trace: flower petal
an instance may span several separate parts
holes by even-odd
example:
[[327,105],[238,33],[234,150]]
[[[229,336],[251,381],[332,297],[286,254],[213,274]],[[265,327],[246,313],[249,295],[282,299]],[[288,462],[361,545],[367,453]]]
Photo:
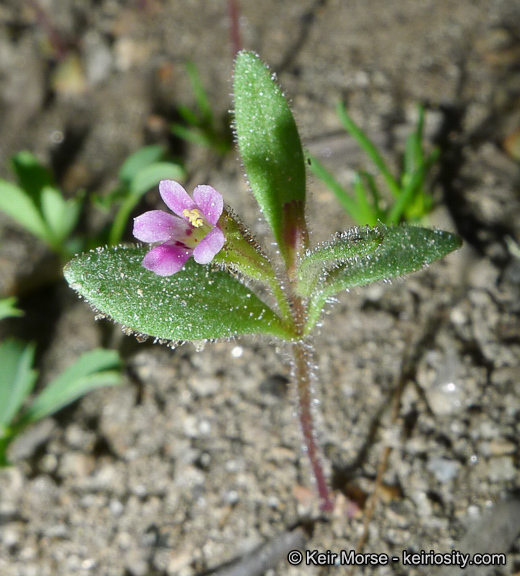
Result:
[[162,242],[184,235],[186,228],[186,223],[178,218],[161,210],[152,210],[144,213],[134,219],[133,236],[141,241],[150,243],[157,242]]
[[148,252],[143,260],[142,265],[147,269],[160,276],[169,276],[175,274],[182,268],[192,253],[191,249],[181,246],[176,246],[168,244],[163,244],[154,248]]
[[211,186],[205,185],[199,185],[194,189],[193,198],[206,219],[211,224],[215,226],[222,213],[223,209],[223,198],[221,194]]
[[176,214],[180,217],[186,220],[187,219],[183,214],[183,210],[187,209],[190,210],[196,208],[196,204],[183,187],[177,182],[170,180],[164,180],[159,183],[159,190],[162,198],[166,205]]
[[225,235],[220,228],[215,227],[206,235],[194,249],[193,254],[195,261],[200,264],[206,264],[212,261],[214,257],[222,248],[225,242]]

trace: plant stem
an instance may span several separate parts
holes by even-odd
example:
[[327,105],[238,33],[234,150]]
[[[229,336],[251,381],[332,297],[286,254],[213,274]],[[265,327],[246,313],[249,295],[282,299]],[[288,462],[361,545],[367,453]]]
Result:
[[[296,386],[298,409],[301,429],[303,434],[305,447],[316,483],[316,487],[321,500],[321,510],[327,512],[332,511],[333,506],[327,481],[322,465],[320,450],[316,442],[312,409],[313,380],[312,367],[312,349],[308,341],[301,340],[293,344],[292,349],[294,361],[294,379]],[[292,298],[294,319],[297,326],[303,328],[306,322],[306,307],[301,298],[296,296]]]
[[278,279],[274,273],[273,276],[268,278],[267,282],[272,291],[274,297],[278,305],[281,316],[285,323],[290,323],[291,317],[291,311],[290,306],[285,293],[278,280]]
[[238,0],[228,0],[228,14],[230,22],[230,36],[232,45],[233,57],[235,57],[242,48],[239,25],[239,9]]
[[49,18],[48,15],[37,0],[29,0],[29,2],[36,14],[36,18],[38,23],[44,31],[46,33],[49,43],[54,51],[54,55],[58,61],[63,60],[66,55],[66,48],[59,33]]

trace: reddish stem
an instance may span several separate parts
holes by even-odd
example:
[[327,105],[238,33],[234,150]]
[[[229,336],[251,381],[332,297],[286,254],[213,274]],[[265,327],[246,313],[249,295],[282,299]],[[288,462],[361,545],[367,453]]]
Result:
[[321,510],[328,512],[332,511],[333,505],[324,471],[321,462],[321,458],[320,451],[316,442],[314,429],[312,409],[312,378],[310,370],[311,356],[311,351],[305,343],[298,343],[294,345],[293,350],[295,365],[295,372],[296,388],[298,396],[299,417],[301,428],[304,438],[305,447],[316,483],[316,487],[321,500]]
[[[293,344],[294,372],[294,378],[296,387],[300,424],[304,439],[305,447],[316,483],[316,487],[321,500],[321,510],[325,512],[332,512],[333,506],[327,480],[322,466],[320,450],[316,442],[312,409],[313,380],[312,371],[312,350],[308,343],[301,341]],[[300,298],[295,296],[292,300],[293,304],[293,312],[296,325],[301,328],[305,325],[306,313],[306,307]]]
[[239,16],[239,9],[238,0],[228,0],[228,12],[230,23],[230,37],[232,46],[233,54],[234,58],[242,48],[241,37],[240,39]]
[[50,20],[47,14],[37,0],[29,0],[29,2],[35,12],[38,23],[43,29],[46,34],[50,44],[53,48],[56,59],[62,61],[66,54],[66,48],[59,33]]

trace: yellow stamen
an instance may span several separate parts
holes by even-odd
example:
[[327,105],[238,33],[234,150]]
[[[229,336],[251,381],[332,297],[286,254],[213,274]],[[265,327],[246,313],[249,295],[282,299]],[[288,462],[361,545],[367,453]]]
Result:
[[202,215],[198,209],[184,209],[182,213],[189,221],[192,226],[196,228],[203,226],[204,222]]

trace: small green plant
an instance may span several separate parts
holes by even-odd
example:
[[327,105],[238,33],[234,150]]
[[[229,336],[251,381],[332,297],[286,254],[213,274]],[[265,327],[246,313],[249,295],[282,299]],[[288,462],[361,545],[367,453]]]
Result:
[[33,390],[39,374],[34,368],[35,345],[24,343],[14,339],[7,339],[0,343],[0,414],[0,467],[8,465],[7,450],[12,441],[30,425],[56,412],[92,390],[101,387],[121,384],[120,370],[121,364],[117,352],[103,349],[96,349],[86,353],[47,386],[27,404],[26,400]]
[[[27,405],[25,400],[32,392],[39,374],[33,367],[36,346],[9,338],[0,343],[0,467],[8,465],[7,450],[12,441],[28,426],[41,419],[51,415],[93,389],[120,383],[120,361],[117,352],[99,349],[86,353],[52,382]],[[60,190],[54,185],[50,171],[38,162],[30,152],[24,151],[13,156],[12,164],[18,180],[18,185],[0,179],[0,208],[30,232],[43,241],[65,261],[69,259],[73,252],[85,244],[81,238],[71,236],[78,223],[83,199],[83,193],[70,200],[65,200]],[[23,315],[23,311],[16,308],[16,297],[0,299],[0,320]],[[180,174],[164,169],[160,174],[159,179],[166,174]],[[155,180],[148,189],[159,181]],[[146,181],[145,174],[140,181]]]
[[[94,206],[104,211],[109,211],[114,205],[119,205],[116,215],[108,231],[106,242],[111,245],[115,245],[121,242],[126,226],[132,211],[137,205],[144,194],[157,185],[163,179],[185,180],[185,172],[180,164],[166,159],[166,152],[163,146],[157,145],[150,145],[142,147],[128,157],[121,167],[118,174],[119,184],[106,195],[93,195]],[[104,243],[102,236],[90,242],[91,248]]]
[[12,166],[18,181],[17,184],[0,179],[0,209],[28,231],[44,242],[65,261],[78,249],[78,245],[71,236],[78,223],[84,196],[82,192],[72,199],[65,199],[62,193],[55,185],[50,171],[39,162],[33,154],[27,151],[23,151],[16,154],[12,159]]
[[230,151],[233,144],[232,135],[228,122],[219,122],[215,117],[206,91],[202,83],[194,62],[186,62],[185,66],[198,109],[195,111],[181,104],[177,109],[187,126],[175,122],[171,129],[174,135],[195,144],[211,148],[223,156]]
[[74,233],[77,228],[85,194],[81,192],[71,199],[65,199],[61,190],[54,184],[51,172],[37,160],[31,152],[23,151],[16,154],[12,159],[12,165],[18,180],[17,184],[0,179],[0,209],[28,231],[43,241],[66,262],[75,253],[86,248],[92,248],[106,243],[116,244],[121,241],[125,228],[132,211],[145,193],[154,187],[164,178],[174,178],[182,181],[186,176],[181,164],[166,160],[166,150],[157,144],[141,148],[127,158],[119,171],[119,184],[105,196],[93,195],[93,203],[96,208],[106,211],[119,204],[116,215],[109,229],[92,238],[86,238]]
[[310,156],[310,167],[313,173],[329,187],[345,210],[357,224],[374,226],[379,222],[390,225],[395,225],[402,221],[419,222],[431,211],[433,200],[425,185],[427,174],[440,155],[437,148],[426,157],[423,149],[422,142],[424,123],[424,110],[422,106],[418,106],[418,120],[416,129],[407,137],[401,174],[396,179],[376,147],[347,113],[343,104],[338,102],[337,112],[343,126],[354,138],[376,167],[394,199],[392,204],[386,206],[373,175],[366,171],[356,171],[353,182],[353,194],[348,192],[316,158]]
[[[281,343],[292,356],[295,397],[304,442],[323,510],[331,511],[333,506],[314,428],[313,394],[315,379],[311,334],[318,324],[324,308],[337,294],[350,288],[400,276],[421,269],[461,246],[461,240],[453,233],[405,225],[355,228],[332,236],[328,242],[311,247],[306,214],[306,174],[304,154],[295,121],[281,90],[269,70],[254,53],[240,51],[236,59],[234,79],[235,126],[237,142],[250,187],[278,247],[281,262],[277,265],[230,208],[224,205],[223,195],[209,185],[198,185],[190,196],[178,182],[163,180],[159,186],[161,197],[171,212],[152,210],[135,218],[133,234],[138,240],[154,246],[128,245],[109,247],[78,256],[66,266],[65,276],[71,287],[102,313],[125,326],[125,332],[170,343],[236,338],[245,334],[261,334]],[[271,300],[264,299],[266,291],[270,292]]]

